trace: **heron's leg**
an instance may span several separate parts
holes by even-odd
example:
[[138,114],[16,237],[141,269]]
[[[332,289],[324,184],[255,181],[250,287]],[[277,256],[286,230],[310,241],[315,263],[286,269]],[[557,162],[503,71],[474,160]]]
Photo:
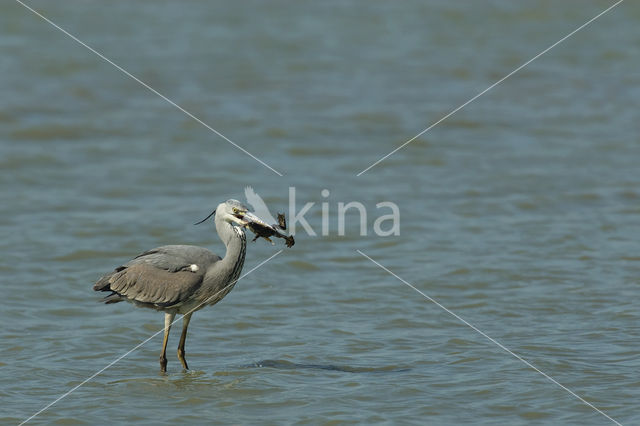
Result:
[[191,317],[192,313],[188,313],[183,316],[183,325],[182,332],[178,346],[177,355],[182,364],[184,368],[188,370],[188,366],[185,357],[185,344],[186,340],[187,330]]
[[161,354],[159,359],[161,368],[161,372],[166,372],[167,361],[166,354],[166,349],[168,341],[169,334],[171,327],[171,325],[175,317],[175,313],[165,313],[165,320],[164,337],[163,341]]

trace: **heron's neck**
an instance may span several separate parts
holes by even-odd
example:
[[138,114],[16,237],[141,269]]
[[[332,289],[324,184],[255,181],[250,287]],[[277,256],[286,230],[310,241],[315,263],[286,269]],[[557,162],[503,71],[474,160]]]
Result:
[[223,267],[229,275],[230,279],[237,279],[239,276],[243,266],[246,252],[246,239],[245,232],[243,228],[224,223],[218,231],[218,232],[226,247],[226,253],[221,262]]

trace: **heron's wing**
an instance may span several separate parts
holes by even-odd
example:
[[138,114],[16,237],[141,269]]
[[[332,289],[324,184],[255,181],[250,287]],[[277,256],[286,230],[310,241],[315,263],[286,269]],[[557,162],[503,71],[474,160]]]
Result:
[[164,307],[177,305],[188,300],[201,285],[208,267],[221,259],[206,249],[192,246],[163,246],[143,253],[133,259],[125,265],[118,268],[113,272],[101,278],[94,286],[95,291],[109,291],[114,292],[104,300],[108,303],[126,299],[142,303],[151,304]]
[[209,250],[202,247],[183,245],[170,245],[155,248],[142,253],[137,256],[124,266],[129,267],[133,265],[142,263],[152,265],[158,268],[173,272],[176,272],[186,268],[195,269],[190,266],[195,265],[200,269],[204,270],[222,258],[214,254]]
[[188,300],[191,295],[200,287],[204,275],[188,271],[171,272],[148,264],[136,264],[110,275],[109,284],[109,289],[119,295],[138,302],[152,304],[165,307],[179,304]]

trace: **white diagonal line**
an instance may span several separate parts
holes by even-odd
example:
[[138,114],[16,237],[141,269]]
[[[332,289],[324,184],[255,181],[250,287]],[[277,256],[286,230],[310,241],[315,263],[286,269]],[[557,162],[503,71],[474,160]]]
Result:
[[[75,386],[41,409],[20,423],[20,426],[28,422],[81,387],[112,366],[160,334],[164,332],[164,328],[163,328],[151,336],[111,362],[84,380],[79,384]],[[222,292],[263,265],[281,253],[284,250],[280,250],[257,265],[234,281],[230,283],[185,314],[185,316],[195,311]],[[180,320],[180,317],[171,323],[171,326]]]
[[63,33],[96,55],[141,85],[167,102],[194,120],[232,145],[244,153],[260,163],[278,175],[282,176],[284,175],[257,157],[252,154],[244,148],[237,144],[205,122],[143,81],[120,66],[78,38],[20,0],[14,0],[18,3]]
[[614,423],[621,426],[620,423],[568,388],[517,354],[512,351],[496,340],[488,335],[478,328],[444,306],[437,301],[420,290],[366,254],[359,250],[355,250],[360,254],[393,276],[400,281],[405,284],[442,309],[472,329],[520,361],[569,393],[582,402],[601,414]]
[[408,140],[357,174],[357,176],[360,176],[384,160],[398,151],[424,134],[480,97],[537,59],[584,28],[603,15],[624,1],[620,0],[615,3],[594,17],[571,32],[524,63],[491,85],[453,110],[448,113],[413,137]]

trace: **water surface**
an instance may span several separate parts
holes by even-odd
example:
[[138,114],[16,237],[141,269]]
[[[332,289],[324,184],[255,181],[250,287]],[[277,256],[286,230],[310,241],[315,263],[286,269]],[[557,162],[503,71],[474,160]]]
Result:
[[[355,174],[604,9],[610,2],[514,2],[498,0],[486,2],[225,2],[32,2],[38,10],[281,172],[280,177],[153,94],[16,3],[7,2],[0,17],[0,231],[0,268],[4,303],[0,315],[0,423],[17,424],[162,328],[162,315],[125,304],[103,306],[90,287],[98,277],[145,249],[172,243],[204,245],[221,254],[223,248],[212,229],[191,226],[225,198],[242,198],[244,185],[252,185],[274,210],[287,210],[289,185],[297,187],[297,203],[316,202],[307,218],[318,233],[322,226],[321,202],[329,203],[331,216],[329,236],[296,235],[296,245],[242,280],[220,304],[194,314],[186,349],[192,371],[182,372],[176,357],[177,329],[170,339],[168,375],[158,374],[158,336],[35,418],[33,423],[82,424],[235,423],[299,424],[372,423],[403,424],[607,424],[607,419],[357,253],[362,251],[623,424],[639,423],[640,371],[638,298],[640,287],[640,147],[638,143],[640,10],[634,2],[626,2],[362,176]],[[401,209],[401,236],[381,238],[373,234],[376,202],[395,201]],[[336,235],[337,202],[360,201],[369,208],[368,235],[362,237],[352,215],[345,236]],[[277,249],[262,240],[249,245],[245,271],[272,255]]]

